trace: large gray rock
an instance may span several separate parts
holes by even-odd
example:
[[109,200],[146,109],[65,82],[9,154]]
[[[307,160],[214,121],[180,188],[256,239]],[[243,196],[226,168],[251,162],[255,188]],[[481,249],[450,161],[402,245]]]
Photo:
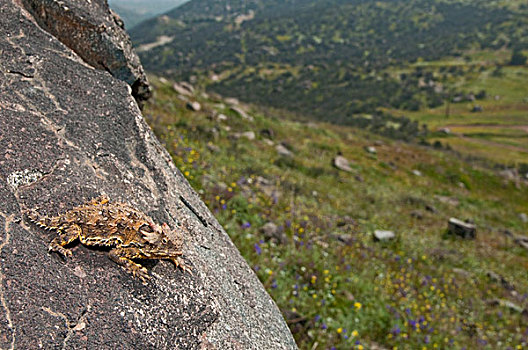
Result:
[[151,90],[142,66],[137,55],[133,50],[129,35],[125,32],[123,23],[116,13],[110,10],[106,0],[90,0],[86,1],[70,0],[22,0],[23,5],[30,11],[39,25],[75,52],[88,64],[96,69],[110,72],[113,76],[128,83],[132,89],[132,94],[140,106],[151,96]]
[[[0,7],[0,197],[0,349],[115,349],[295,349],[296,345],[278,309],[222,228],[173,164],[168,153],[164,150],[145,122],[125,83],[104,71],[94,69],[50,34],[43,31],[16,0],[2,0]],[[153,278],[145,287],[107,258],[107,251],[91,249],[79,244],[73,244],[73,258],[65,261],[47,251],[48,242],[56,235],[27,223],[21,214],[24,209],[38,207],[43,214],[55,215],[100,194],[106,194],[112,199],[124,201],[147,213],[157,221],[181,228],[185,238],[184,258],[193,269],[193,274],[183,273],[167,261],[147,261],[145,265]],[[70,1],[56,2],[58,12]]]

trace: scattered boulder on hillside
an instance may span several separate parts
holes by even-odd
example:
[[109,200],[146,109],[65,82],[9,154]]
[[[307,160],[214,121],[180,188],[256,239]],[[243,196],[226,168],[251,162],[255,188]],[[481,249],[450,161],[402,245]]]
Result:
[[419,210],[415,210],[411,212],[410,215],[412,217],[419,220],[423,219],[423,212]]
[[350,166],[350,161],[344,157],[340,155],[337,155],[333,160],[333,166],[337,168],[338,169],[348,172],[352,172],[354,171]]
[[221,121],[227,121],[228,119],[228,118],[225,114],[219,113],[221,114],[216,115],[216,120]]
[[273,139],[275,135],[273,130],[269,128],[264,128],[266,129],[261,129],[260,132],[261,136],[262,136],[269,139]]
[[220,147],[219,147],[216,145],[210,142],[209,142],[206,147],[211,151],[211,152],[216,153],[220,152]]
[[519,220],[520,218],[521,222],[526,223],[528,223],[528,215],[525,213],[520,213],[519,216]]
[[440,133],[442,133],[446,135],[450,135],[451,133],[451,129],[447,127],[443,127],[445,128],[441,128],[437,131]]
[[249,121],[253,121],[253,117],[247,114],[248,113],[239,106],[231,106],[230,109],[244,119],[248,120]]
[[132,94],[141,108],[146,100],[151,97],[152,92],[143,68],[136,53],[134,52],[130,38],[124,29],[123,23],[117,14],[110,10],[106,1],[100,0],[87,1],[65,0],[60,1],[52,0],[22,0],[22,3],[41,27],[80,56],[84,61],[95,69],[108,72],[116,78],[126,82],[132,88]]
[[491,281],[503,285],[501,286],[507,290],[512,291],[516,288],[501,275],[498,274],[493,271],[487,271],[486,274],[487,276]]
[[503,233],[513,239],[513,241],[523,248],[528,249],[528,236],[520,235],[516,235],[512,232],[508,230],[504,230]]
[[269,180],[261,176],[258,176],[255,180],[255,184],[263,193],[269,197],[274,199],[278,199],[282,194],[273,183]]
[[476,226],[471,223],[465,222],[455,218],[450,218],[448,222],[448,232],[455,235],[459,236],[463,238],[472,239],[476,239]]
[[500,306],[506,308],[511,311],[514,312],[519,313],[523,313],[521,314],[527,313],[527,317],[528,315],[528,310],[508,300],[502,299],[490,299],[492,300],[487,300],[486,303],[487,304],[491,306]]
[[453,270],[452,271],[457,274],[460,275],[465,278],[469,278],[472,277],[472,273],[464,269],[460,268],[453,268]]
[[194,87],[190,84],[186,82],[178,82],[180,83],[175,83],[173,84],[173,88],[178,94],[186,96],[190,96],[189,97],[194,95]]
[[413,170],[412,171],[413,175],[420,177],[422,176],[422,172],[416,169],[415,169]]
[[285,244],[288,242],[288,238],[282,229],[272,222],[269,222],[262,226],[260,230],[263,235],[269,240],[272,240],[276,242],[276,243]]
[[199,102],[195,101],[194,102],[189,101],[186,105],[187,109],[191,110],[192,111],[199,111],[201,110],[201,106]]
[[336,219],[336,226],[339,227],[349,226],[353,226],[357,225],[357,222],[351,217],[347,215],[346,215]]
[[276,150],[279,155],[287,157],[291,157],[293,156],[293,152],[292,152],[282,143],[280,143],[276,145]]
[[476,113],[481,112],[483,111],[483,107],[480,105],[476,105],[472,108],[471,112]]
[[428,204],[425,206],[425,210],[432,213],[437,213],[437,209],[432,205]]
[[230,97],[228,97],[224,99],[225,103],[226,103],[232,106],[239,106],[240,104],[239,100],[236,98]]
[[460,203],[460,201],[456,198],[446,196],[436,195],[435,194],[435,198],[440,202],[444,204],[447,204],[451,206],[458,206]]
[[394,232],[393,231],[381,230],[375,230],[373,236],[375,241],[388,241],[394,239],[396,236]]
[[499,170],[499,174],[504,180],[511,181],[516,181],[519,179],[519,175],[517,169],[515,168],[512,168],[508,169],[504,169],[500,171]]
[[254,132],[252,131],[245,131],[247,132],[235,133],[234,132],[233,137],[237,139],[241,138],[245,138],[251,141],[254,140],[255,140],[256,136]]
[[370,154],[377,154],[377,151],[375,147],[371,146],[367,146],[366,148],[365,146],[365,151]]

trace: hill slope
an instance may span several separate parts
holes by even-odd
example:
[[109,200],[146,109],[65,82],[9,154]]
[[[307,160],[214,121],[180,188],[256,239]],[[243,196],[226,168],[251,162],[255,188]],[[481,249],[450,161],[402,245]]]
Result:
[[[526,330],[528,283],[526,276],[528,250],[512,239],[528,229],[528,187],[525,180],[459,158],[453,152],[409,144],[380,137],[360,129],[323,123],[302,123],[283,120],[274,113],[265,113],[237,102],[180,88],[179,96],[168,81],[151,77],[156,89],[153,101],[146,106],[146,118],[169,151],[177,165],[225,228],[281,309],[301,349],[423,349],[524,348],[528,342]],[[473,220],[477,226],[477,240],[465,240],[446,234],[447,221],[451,216]],[[393,230],[398,238],[388,242],[375,242],[371,235],[378,229]],[[348,170],[340,170],[331,164],[339,153],[349,161]]]
[[[419,69],[403,76],[394,74],[389,68],[405,66],[413,62],[437,60],[445,56],[465,55],[468,49],[527,49],[528,7],[520,2],[481,1],[409,0],[388,1],[342,0],[262,0],[226,2],[212,0],[208,1],[192,1],[168,13],[166,17],[150,20],[139,25],[130,32],[137,45],[154,42],[162,35],[178,39],[141,53],[141,59],[148,70],[184,79],[196,75],[203,77],[211,90],[238,97],[244,100],[294,111],[323,120],[343,123],[350,122],[360,113],[374,113],[380,107],[414,110],[423,107],[441,105],[450,89],[448,75],[434,75]],[[432,84],[421,84],[424,79]]]

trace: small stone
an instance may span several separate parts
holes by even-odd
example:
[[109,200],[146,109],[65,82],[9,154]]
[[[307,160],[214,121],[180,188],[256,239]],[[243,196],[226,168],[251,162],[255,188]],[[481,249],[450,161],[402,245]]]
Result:
[[453,272],[467,278],[471,277],[472,275],[469,271],[459,268],[453,268]]
[[365,148],[366,152],[370,153],[371,154],[377,154],[377,152],[376,148],[372,146],[369,146]]
[[193,102],[188,102],[186,105],[187,108],[192,111],[199,111],[201,110],[201,106],[199,102],[195,101]]
[[233,137],[238,138],[236,139],[241,138],[243,137],[249,140],[255,140],[256,136],[254,132],[252,131],[246,131],[248,132],[237,133],[233,134]]
[[525,213],[520,213],[519,215],[519,219],[524,223],[528,223],[528,215]]
[[264,137],[269,139],[273,139],[274,137],[274,131],[272,129],[268,128],[260,130],[260,134]]
[[472,109],[471,112],[478,113],[476,112],[481,112],[483,111],[483,107],[479,105],[475,105]]
[[426,211],[428,211],[432,213],[436,213],[437,211],[437,209],[433,206],[428,204],[428,205],[425,206]]
[[208,149],[212,152],[216,153],[220,151],[220,149],[217,145],[210,143],[208,143],[207,146]]
[[251,121],[253,121],[253,117],[247,114],[243,109],[238,106],[232,106],[230,109],[236,113],[241,117],[244,119]]
[[288,239],[284,232],[275,224],[272,222],[268,222],[263,226],[261,227],[261,231],[263,234],[267,239],[276,241],[277,243],[286,244]]
[[448,222],[448,233],[454,234],[463,238],[475,239],[476,235],[476,226],[473,224],[465,222],[455,218],[450,218]]
[[350,164],[349,160],[344,157],[340,155],[337,155],[333,160],[333,166],[337,168],[338,169],[348,172],[353,172],[353,170],[350,166]]
[[194,93],[194,88],[190,84],[183,82],[179,82],[181,83],[177,83],[173,84],[173,89],[179,94],[186,96],[192,96]]
[[276,147],[276,149],[279,155],[289,157],[293,156],[293,153],[282,144],[278,144]]
[[395,238],[395,234],[393,231],[381,230],[375,230],[374,233],[374,240],[379,241],[386,241],[391,240]]
[[416,176],[420,176],[421,178],[422,174],[421,171],[414,169],[413,171],[412,169],[412,173]]
[[216,117],[217,120],[220,121],[227,121],[228,119],[228,117],[224,114],[218,114]]
[[423,213],[421,211],[417,210],[413,211],[412,211],[410,215],[412,215],[410,216],[419,220],[423,219]]

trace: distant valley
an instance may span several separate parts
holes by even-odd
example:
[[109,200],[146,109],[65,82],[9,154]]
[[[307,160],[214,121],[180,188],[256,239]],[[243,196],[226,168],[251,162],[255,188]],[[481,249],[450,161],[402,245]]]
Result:
[[[528,5],[522,2],[484,1],[426,1],[298,0],[294,1],[262,0],[226,2],[212,0],[189,2],[163,16],[143,22],[130,31],[136,46],[150,48],[139,53],[147,71],[178,80],[194,80],[208,90],[245,101],[297,114],[299,118],[319,120],[362,127],[383,135],[404,140],[421,139],[462,149],[475,148],[475,137],[463,138],[434,132],[446,125],[472,125],[471,131],[464,127],[465,137],[480,124],[500,124],[505,115],[517,115],[515,121],[508,119],[517,129],[528,125],[528,119],[522,111],[528,106],[528,89],[521,82],[527,78],[526,58],[528,51]],[[514,164],[528,157],[528,143],[525,137],[516,137],[513,157],[500,158]],[[496,130],[492,133],[474,132],[478,135],[499,139],[498,146],[504,146],[504,134]],[[490,143],[477,141],[481,153],[487,154]]]

